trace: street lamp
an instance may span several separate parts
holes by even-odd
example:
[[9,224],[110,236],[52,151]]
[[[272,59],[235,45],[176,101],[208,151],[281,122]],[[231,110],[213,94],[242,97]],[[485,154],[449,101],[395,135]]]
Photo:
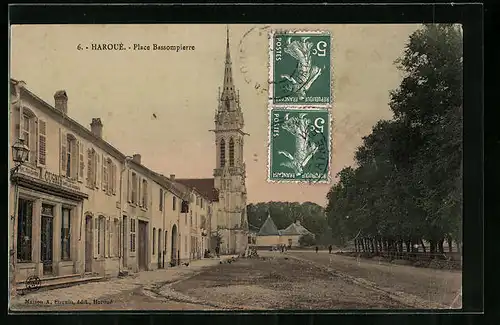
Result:
[[16,164],[14,168],[11,170],[11,174],[14,174],[22,164],[28,160],[29,150],[29,149],[26,145],[24,139],[18,139],[12,146],[12,154],[13,160]]
[[[11,217],[12,233],[12,240],[10,252],[11,280],[11,297],[16,295],[16,265],[17,253],[15,241],[15,227],[17,215],[18,205],[18,187],[17,180],[15,180],[14,185],[14,212]],[[18,139],[12,146],[12,158],[15,164],[15,165],[10,171],[11,181],[14,181],[13,177],[21,166],[28,160],[29,153],[29,149],[26,145],[24,139]]]

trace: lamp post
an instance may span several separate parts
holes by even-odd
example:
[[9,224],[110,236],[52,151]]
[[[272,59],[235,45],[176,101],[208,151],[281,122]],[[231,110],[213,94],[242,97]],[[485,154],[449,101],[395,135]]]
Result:
[[14,178],[19,168],[28,160],[29,150],[24,141],[24,139],[18,139],[12,146],[12,158],[14,162],[15,166],[10,170],[10,177],[11,181],[14,181],[14,212],[11,218],[11,225],[12,229],[11,238],[10,259],[11,275],[11,289],[10,287],[11,297],[16,296],[16,275],[15,277],[16,270],[17,250],[17,246],[15,242],[15,237],[16,223],[18,207],[18,186],[17,179]]

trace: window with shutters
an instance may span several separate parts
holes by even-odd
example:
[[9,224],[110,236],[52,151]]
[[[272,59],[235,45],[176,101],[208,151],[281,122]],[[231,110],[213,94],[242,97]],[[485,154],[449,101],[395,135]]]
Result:
[[148,183],[144,178],[142,181],[142,206],[147,209],[148,207]]
[[45,166],[46,165],[47,143],[47,133],[46,122],[43,120],[38,119],[38,124],[38,156],[38,161],[39,165]]
[[107,220],[106,221],[106,240],[107,256],[110,256],[111,252],[111,223],[109,219]]
[[96,177],[97,159],[95,150],[93,148],[89,148],[87,152],[87,186],[91,188],[95,188],[96,182]]
[[163,211],[163,206],[164,194],[163,189],[160,188],[159,193],[159,210],[162,211]]
[[115,164],[110,160],[109,159],[110,173],[110,194],[112,195],[116,195],[116,170],[117,172],[116,164]]
[[78,144],[78,181],[83,182],[83,180],[85,176],[85,168],[84,170],[85,164],[85,153],[84,146],[83,142],[79,141]]
[[120,244],[121,238],[120,224],[119,219],[114,218],[114,235],[113,242],[114,240],[113,249],[113,253],[115,256],[120,255]]
[[135,228],[136,222],[135,224],[135,219],[131,219],[130,230],[130,252],[135,252],[136,248],[136,232]]
[[100,256],[102,253],[102,247],[101,238],[103,230],[103,227],[102,222],[103,218],[101,215],[98,219],[97,224],[97,254]]
[[136,173],[132,173],[132,193],[131,197],[132,203],[136,204],[138,203],[137,199],[138,191],[138,182],[137,175]]
[[108,158],[103,160],[103,190],[109,195],[117,194],[116,193],[116,165],[112,162],[111,158]]
[[66,159],[65,163],[66,167],[66,176],[69,178],[77,178],[77,173],[79,157],[78,156],[79,154],[77,150],[77,142],[75,137],[70,134],[66,134]]
[[25,145],[30,149],[28,155],[27,163],[31,164],[35,164],[37,156],[37,119],[33,112],[27,108],[23,107],[20,116],[20,132],[19,137],[24,140]]
[[231,167],[234,166],[234,142],[233,138],[231,138],[229,144],[229,164]]
[[108,193],[109,193],[109,172],[108,174],[109,168],[109,164],[108,159],[107,159],[104,157],[102,157],[102,190]]
[[221,139],[220,146],[220,166],[222,169],[225,165],[225,159],[226,161],[225,154],[225,143],[224,139]]

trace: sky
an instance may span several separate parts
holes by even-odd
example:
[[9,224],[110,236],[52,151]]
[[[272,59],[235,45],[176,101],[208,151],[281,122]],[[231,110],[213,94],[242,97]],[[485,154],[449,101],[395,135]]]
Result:
[[[210,178],[216,163],[214,134],[209,131],[214,128],[214,116],[217,105],[218,88],[222,86],[226,43],[226,25],[14,25],[11,30],[11,78],[25,81],[28,89],[53,106],[55,91],[65,89],[68,95],[68,115],[88,128],[93,117],[100,117],[103,123],[103,138],[126,155],[141,154],[143,164],[154,171],[167,175],[174,174],[179,178]],[[246,163],[248,203],[273,201],[314,202],[325,206],[326,195],[333,184],[272,184],[267,182],[268,111],[266,86],[268,82],[268,30],[275,29],[329,30],[333,37],[332,50],[334,103],[332,108],[333,126],[331,173],[334,177],[343,167],[352,165],[354,152],[378,120],[392,118],[389,106],[389,91],[398,87],[402,77],[393,62],[402,55],[409,37],[420,25],[240,25],[229,25],[230,44],[235,86],[240,91],[240,100],[245,120],[244,131],[250,135],[245,139],[244,158]],[[144,50],[132,51],[103,51],[79,50],[78,45],[91,47],[91,43],[110,43],[122,43],[126,46],[143,45],[179,45],[194,46],[194,50],[177,52]]]

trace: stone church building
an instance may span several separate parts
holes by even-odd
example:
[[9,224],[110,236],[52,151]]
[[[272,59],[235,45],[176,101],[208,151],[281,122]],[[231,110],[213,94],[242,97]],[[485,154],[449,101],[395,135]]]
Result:
[[225,63],[222,90],[219,94],[218,107],[215,116],[215,129],[210,131],[215,132],[216,156],[216,165],[213,174],[214,178],[206,179],[177,179],[178,182],[199,190],[206,195],[211,197],[213,204],[212,221],[211,248],[216,248],[218,235],[221,240],[220,247],[221,254],[242,254],[248,245],[248,227],[246,205],[247,207],[247,194],[245,182],[246,176],[246,170],[243,153],[244,143],[244,138],[247,134],[243,131],[244,121],[239,95],[233,82],[232,64],[230,52],[229,31],[227,30]]

